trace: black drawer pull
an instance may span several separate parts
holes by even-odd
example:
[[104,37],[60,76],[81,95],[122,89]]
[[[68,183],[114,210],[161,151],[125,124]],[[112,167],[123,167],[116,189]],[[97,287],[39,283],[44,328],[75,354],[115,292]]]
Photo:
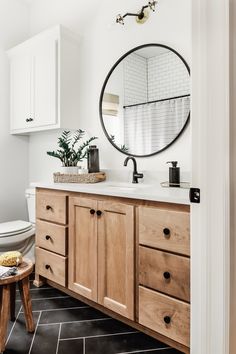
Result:
[[165,272],[164,271],[163,276],[166,280],[170,279],[171,275],[169,272]]
[[169,236],[170,238],[170,229],[168,228],[164,228],[163,231],[164,236],[168,238]]
[[48,235],[46,235],[45,238],[46,240],[50,240],[52,238]]
[[101,216],[102,215],[102,211],[101,210],[97,210],[96,214],[98,215],[96,216]]
[[51,268],[51,266],[47,264],[45,265],[45,269],[47,269],[47,270]]
[[171,317],[170,316],[166,316],[164,317],[164,321],[166,324],[170,324],[171,322]]
[[91,215],[94,215],[95,214],[95,210],[93,209],[91,209],[90,212]]
[[52,210],[53,209],[50,205],[46,205],[46,210]]

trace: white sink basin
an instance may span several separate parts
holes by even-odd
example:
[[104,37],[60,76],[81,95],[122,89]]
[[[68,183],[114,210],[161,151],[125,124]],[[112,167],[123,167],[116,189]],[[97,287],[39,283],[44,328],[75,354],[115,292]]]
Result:
[[122,191],[127,192],[132,192],[137,190],[141,188],[145,188],[146,186],[140,184],[136,184],[116,183],[110,183],[112,184],[108,184],[106,187],[110,189]]

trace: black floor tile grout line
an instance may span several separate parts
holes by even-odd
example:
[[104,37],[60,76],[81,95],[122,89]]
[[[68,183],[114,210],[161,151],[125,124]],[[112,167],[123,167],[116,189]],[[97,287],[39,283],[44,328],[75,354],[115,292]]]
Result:
[[127,331],[125,332],[114,333],[106,334],[102,334],[90,336],[79,337],[67,338],[60,339],[59,341],[65,341],[76,340],[83,339],[100,338],[114,336],[124,335],[128,335],[137,333],[141,333],[138,331],[133,331],[127,332]]
[[13,324],[8,336],[7,340],[6,341],[6,346],[8,342],[12,333],[16,323],[20,314],[21,308],[22,310],[22,305],[21,305],[18,312]]
[[83,340],[83,354],[86,354],[86,342],[84,337]]
[[[61,322],[47,323],[37,325],[40,326],[56,325],[60,325],[60,324],[62,325],[71,324],[87,322],[93,322],[108,320],[114,320],[111,318],[96,318],[98,319],[93,319],[79,320],[71,321]],[[38,312],[40,311],[35,311]]]
[[[39,291],[50,290],[53,288],[47,287],[43,288],[30,288],[30,291]],[[17,292],[19,292],[18,288],[16,291]]]
[[61,330],[62,324],[60,323],[58,334],[57,345],[56,350],[56,354],[58,354],[59,344],[60,337],[61,333]]
[[163,347],[165,348],[146,349],[142,350],[138,350],[126,352],[115,353],[118,354],[129,354],[142,353],[146,353],[156,351],[160,351],[172,349],[171,347]]
[[[56,299],[65,298],[70,298],[70,296],[58,296],[54,297],[40,298],[34,298],[30,299],[33,301],[46,300]],[[17,299],[16,302],[21,302],[21,300],[19,299]]]
[[[61,308],[49,309],[39,310],[35,310],[31,311],[34,313],[35,312],[40,312],[38,311],[45,312],[50,312],[55,311],[68,310],[81,309],[88,308],[91,306],[82,306],[78,307],[73,307]],[[22,310],[21,313],[24,313]],[[32,301],[34,301],[33,299]]]
[[40,310],[39,315],[35,328],[35,329],[31,343],[30,348],[28,354],[30,354],[33,346],[34,340],[36,336],[38,325],[41,317],[41,313],[42,313]]

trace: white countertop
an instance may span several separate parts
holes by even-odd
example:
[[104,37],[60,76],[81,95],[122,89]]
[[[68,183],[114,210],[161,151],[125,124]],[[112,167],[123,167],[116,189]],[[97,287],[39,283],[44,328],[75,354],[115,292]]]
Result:
[[137,199],[152,201],[172,203],[190,205],[189,196],[189,190],[181,188],[165,188],[161,187],[159,183],[153,184],[138,183],[138,184],[127,183],[123,183],[112,181],[105,181],[100,183],[90,184],[64,183],[32,183],[30,186],[57,190],[86,193],[119,197]]

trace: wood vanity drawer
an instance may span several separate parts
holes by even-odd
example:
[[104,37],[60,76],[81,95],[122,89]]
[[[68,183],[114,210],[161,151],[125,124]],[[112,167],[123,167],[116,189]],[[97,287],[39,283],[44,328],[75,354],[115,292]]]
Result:
[[172,298],[152,290],[150,290],[140,286],[139,289],[139,323],[143,325],[188,347],[190,346],[190,305],[184,302]]
[[185,257],[179,256],[149,248],[140,246],[139,249],[139,283],[150,288],[157,290],[185,301],[190,301],[190,259]]
[[67,244],[67,227],[60,225],[40,220],[37,220],[36,225],[36,246],[40,247],[59,254],[66,256],[67,252],[66,246]]
[[45,250],[40,248],[36,247],[36,273],[63,286],[66,286],[67,281],[66,280],[66,269],[67,259],[64,257]]
[[36,203],[36,212],[37,218],[45,220],[62,224],[66,224],[67,222],[67,197],[66,195],[54,193],[54,194],[42,192],[38,191],[40,192],[37,192]]
[[158,208],[146,207],[141,207],[141,205],[138,210],[139,244],[145,245],[156,248],[161,249],[168,251],[185,255],[190,255],[190,219],[189,212],[185,211],[178,211]]

